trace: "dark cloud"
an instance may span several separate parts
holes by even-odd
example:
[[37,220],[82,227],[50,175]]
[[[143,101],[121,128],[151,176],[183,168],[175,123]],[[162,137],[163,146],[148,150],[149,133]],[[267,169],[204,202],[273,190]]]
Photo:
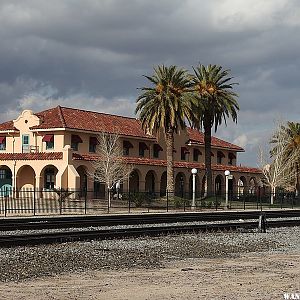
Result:
[[173,0],[157,1],[129,0],[88,0],[82,1],[54,0],[50,1],[32,0],[1,0],[0,5],[0,81],[1,121],[14,117],[20,110],[29,107],[37,111],[58,104],[74,106],[129,115],[133,114],[135,98],[138,92],[136,88],[145,84],[142,75],[151,73],[153,66],[163,63],[179,65],[189,69],[198,63],[216,63],[231,69],[236,81],[241,84],[237,87],[241,109],[238,125],[229,124],[227,128],[221,127],[218,134],[222,137],[243,144],[249,154],[243,154],[242,161],[254,164],[254,150],[258,143],[265,138],[273,126],[273,120],[281,116],[287,119],[299,120],[299,94],[300,40],[298,36],[300,24],[300,5],[298,0],[225,0],[221,1]]

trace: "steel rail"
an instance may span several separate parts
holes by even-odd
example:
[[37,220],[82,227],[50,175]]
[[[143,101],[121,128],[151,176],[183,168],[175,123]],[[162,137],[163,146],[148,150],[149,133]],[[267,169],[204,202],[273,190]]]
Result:
[[[254,229],[258,227],[258,221],[247,222],[219,223],[214,223],[190,225],[177,225],[153,227],[140,227],[119,229],[74,231],[49,233],[39,233],[15,235],[4,235],[0,236],[0,247],[7,247],[25,245],[48,244],[60,242],[67,242],[98,239],[97,240],[126,238],[142,236],[152,236],[183,233],[198,232],[204,232],[236,230],[240,228],[249,229]],[[267,222],[267,227],[281,227],[300,226],[300,220],[277,220]]]
[[[83,228],[88,227],[122,225],[149,224],[160,223],[190,222],[197,221],[219,221],[245,219],[244,220],[257,218],[261,215],[262,211],[237,211],[239,212],[220,211],[222,212],[196,212],[174,213],[154,213],[113,215],[91,216],[74,216],[52,217],[44,217],[16,218],[0,219],[0,231],[27,230],[45,229],[64,228]],[[263,211],[266,215],[266,218],[277,218],[300,217],[300,210],[277,210],[275,211]]]

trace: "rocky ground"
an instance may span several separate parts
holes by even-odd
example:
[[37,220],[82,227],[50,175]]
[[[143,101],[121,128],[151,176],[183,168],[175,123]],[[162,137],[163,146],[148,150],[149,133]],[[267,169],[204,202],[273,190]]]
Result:
[[[266,233],[246,232],[216,233],[205,233],[117,240],[81,242],[0,249],[0,299],[194,299],[283,299],[283,292],[300,292],[300,227],[271,229]],[[275,281],[279,285],[273,288]],[[277,298],[267,298],[273,296],[277,294]],[[225,293],[226,288],[233,287]]]

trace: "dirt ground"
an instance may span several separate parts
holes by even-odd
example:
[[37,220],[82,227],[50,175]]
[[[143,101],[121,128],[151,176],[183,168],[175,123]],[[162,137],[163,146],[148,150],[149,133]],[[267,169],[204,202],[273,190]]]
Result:
[[276,299],[284,299],[284,293],[300,293],[300,253],[260,253],[242,254],[236,258],[208,259],[192,259],[168,262],[165,268],[159,269],[138,269],[127,271],[92,271],[81,274],[71,274],[26,281],[19,283],[0,283],[0,299],[24,299],[28,300],[47,299],[129,299],[140,299],[228,299],[232,300],[251,299],[259,300]]

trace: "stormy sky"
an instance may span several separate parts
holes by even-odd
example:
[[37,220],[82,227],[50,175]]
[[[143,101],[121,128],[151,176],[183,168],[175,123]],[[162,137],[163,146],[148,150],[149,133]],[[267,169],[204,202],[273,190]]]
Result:
[[38,111],[58,105],[81,108],[130,116],[134,116],[135,100],[139,92],[137,88],[146,84],[143,74],[151,75],[155,64],[175,64],[189,70],[200,62],[204,64],[220,64],[225,68],[229,68],[239,85],[235,88],[239,95],[240,112],[237,126],[229,122],[227,127],[221,126],[216,136],[238,144],[246,149],[246,153],[240,155],[239,162],[245,165],[257,166],[257,145],[264,143],[278,119],[296,121],[300,122],[300,4],[299,0],[161,0],[157,1],[139,0],[0,0],[0,99],[1,103],[0,118],[1,122],[15,118],[24,108]]

